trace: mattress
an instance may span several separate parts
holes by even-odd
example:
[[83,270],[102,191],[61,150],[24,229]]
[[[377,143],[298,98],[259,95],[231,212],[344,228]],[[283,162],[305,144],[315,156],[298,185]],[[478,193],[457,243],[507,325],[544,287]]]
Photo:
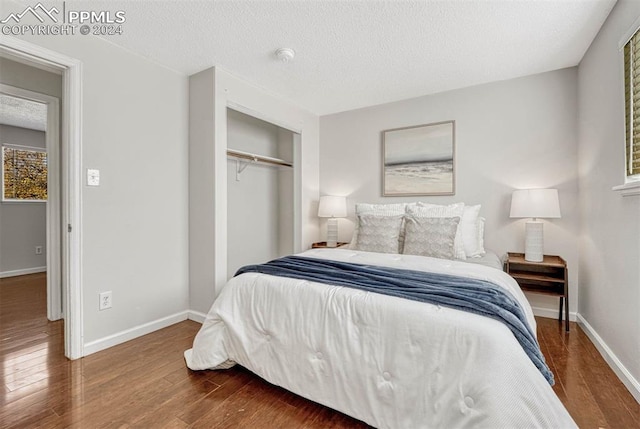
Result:
[[[230,280],[214,303],[194,341],[193,348],[184,352],[188,367],[194,370],[221,368],[238,363],[270,382],[380,428],[533,427],[571,428],[575,424],[545,379],[528,357],[508,328],[497,320],[453,309],[359,290],[255,273],[246,273]],[[479,264],[406,255],[381,254],[342,249],[316,249],[304,252],[301,256],[465,276],[490,281],[504,288],[519,301],[534,332],[535,322],[531,309],[515,281],[501,270]]]

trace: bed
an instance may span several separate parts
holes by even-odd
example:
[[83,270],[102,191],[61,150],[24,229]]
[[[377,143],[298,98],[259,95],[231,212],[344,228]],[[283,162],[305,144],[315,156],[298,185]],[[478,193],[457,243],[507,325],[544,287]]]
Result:
[[[577,427],[541,372],[531,361],[507,325],[491,318],[438,305],[305,280],[248,272],[231,279],[213,305],[194,341],[193,348],[184,352],[188,367],[195,370],[228,368],[237,362],[269,382],[380,428],[446,428],[469,427],[506,428],[539,427],[568,428]],[[348,249],[314,249],[299,254],[304,258],[335,261],[452,275],[491,282],[508,291],[520,304],[531,329],[535,334],[535,321],[530,307],[515,281],[501,270],[499,259],[493,255],[461,261],[402,254],[366,252]]]

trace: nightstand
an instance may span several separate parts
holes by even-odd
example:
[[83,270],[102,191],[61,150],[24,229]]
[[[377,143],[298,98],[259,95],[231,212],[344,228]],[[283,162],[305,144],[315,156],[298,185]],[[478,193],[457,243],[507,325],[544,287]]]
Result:
[[[312,249],[319,248],[330,248],[328,247],[327,246],[327,242],[325,241],[321,242],[318,242],[312,243]],[[348,245],[350,243],[346,242],[338,242],[336,248],[337,248]]]
[[522,290],[526,292],[543,294],[560,297],[559,312],[559,321],[562,322],[563,312],[564,306],[565,320],[565,329],[569,333],[569,312],[568,289],[568,274],[566,261],[562,257],[551,255],[544,255],[542,262],[532,262],[524,260],[524,254],[508,252],[504,267],[505,271],[513,277],[517,282]]

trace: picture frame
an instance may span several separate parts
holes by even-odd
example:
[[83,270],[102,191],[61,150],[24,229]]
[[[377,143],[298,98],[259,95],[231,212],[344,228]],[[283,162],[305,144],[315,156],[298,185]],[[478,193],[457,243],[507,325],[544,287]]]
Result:
[[455,195],[455,120],[391,129],[382,131],[382,196],[422,196]]

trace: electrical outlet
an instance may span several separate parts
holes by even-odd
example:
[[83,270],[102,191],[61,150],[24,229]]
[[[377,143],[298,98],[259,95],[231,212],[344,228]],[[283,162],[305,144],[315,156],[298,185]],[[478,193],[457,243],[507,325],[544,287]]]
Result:
[[87,185],[90,186],[99,186],[100,184],[100,171],[96,169],[87,169]]
[[103,310],[108,309],[112,307],[112,291],[109,291],[105,292],[99,293],[99,310]]
[[43,251],[43,247],[41,246],[36,246],[35,249],[35,254],[37,255],[41,255]]

